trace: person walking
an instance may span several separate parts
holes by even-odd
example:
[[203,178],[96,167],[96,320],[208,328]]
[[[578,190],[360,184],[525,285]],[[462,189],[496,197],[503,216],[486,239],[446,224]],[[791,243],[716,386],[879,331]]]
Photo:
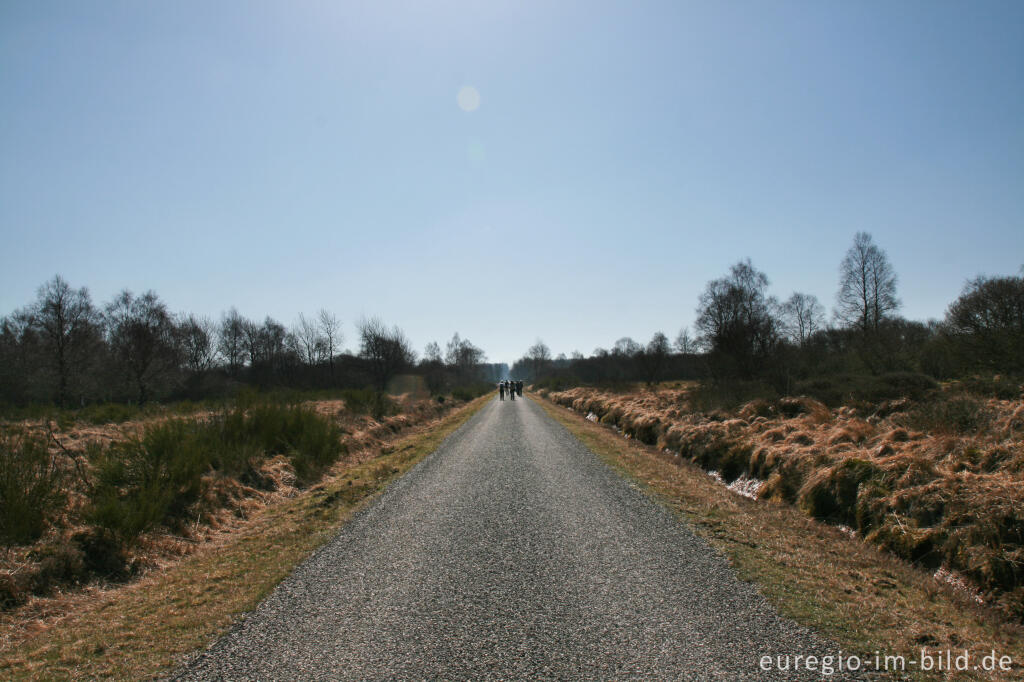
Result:
[[518,393],[519,397],[522,397],[523,385],[523,381],[519,379],[516,383],[516,389]]
[[498,387],[499,385],[499,392],[500,400],[504,402],[505,388],[505,383],[503,382],[499,382]]
[[510,380],[509,385],[509,393],[511,397],[511,400],[514,401],[515,399],[515,382]]

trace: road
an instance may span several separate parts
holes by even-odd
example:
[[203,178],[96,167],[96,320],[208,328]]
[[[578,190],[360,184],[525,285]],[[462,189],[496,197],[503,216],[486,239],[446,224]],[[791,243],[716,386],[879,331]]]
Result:
[[738,580],[726,560],[695,535],[681,521],[606,466],[533,401],[491,402],[435,451],[353,519],[328,543],[301,565],[256,610],[177,673],[180,679],[371,679],[559,678],[771,679],[758,668],[761,655],[835,653],[837,647],[776,614],[751,586]]

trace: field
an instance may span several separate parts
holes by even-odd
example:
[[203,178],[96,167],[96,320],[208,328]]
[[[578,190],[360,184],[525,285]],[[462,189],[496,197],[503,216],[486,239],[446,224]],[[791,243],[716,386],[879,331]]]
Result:
[[0,495],[4,501],[0,524],[3,546],[0,556],[0,607],[7,611],[25,609],[32,601],[94,585],[120,585],[169,566],[241,526],[264,509],[291,498],[331,476],[380,456],[398,434],[434,421],[465,401],[424,399],[412,393],[395,396],[351,389],[334,396],[246,395],[219,407],[118,412],[125,421],[103,423],[94,413],[62,415],[57,420],[25,418],[0,422]]
[[653,447],[670,461],[695,463],[741,494],[768,502],[786,504],[928,570],[1015,621],[1024,618],[1024,400],[984,398],[951,386],[914,399],[896,399],[831,408],[807,396],[753,401],[729,411],[693,409],[700,391],[693,384],[616,392],[584,387],[547,393],[548,399]]

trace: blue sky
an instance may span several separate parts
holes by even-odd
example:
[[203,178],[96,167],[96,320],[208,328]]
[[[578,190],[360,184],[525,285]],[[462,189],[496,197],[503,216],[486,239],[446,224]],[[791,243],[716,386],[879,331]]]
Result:
[[[31,301],[38,285],[58,272],[102,303],[122,288],[155,290],[173,309],[217,316],[232,304],[249,317],[291,321],[325,306],[343,318],[349,347],[360,315],[377,315],[404,328],[418,348],[458,332],[486,350],[491,361],[512,361],[540,336],[558,353],[607,347],[624,334],[641,340],[691,324],[703,285],[746,256],[770,277],[774,294],[808,291],[832,308],[840,261],[858,229],[871,232],[898,271],[904,315],[918,320],[941,316],[969,277],[1019,272],[1024,258],[1024,2],[499,2],[15,2],[4,0],[0,16],[0,315]],[[461,110],[456,95],[466,85],[480,93],[477,110]]]

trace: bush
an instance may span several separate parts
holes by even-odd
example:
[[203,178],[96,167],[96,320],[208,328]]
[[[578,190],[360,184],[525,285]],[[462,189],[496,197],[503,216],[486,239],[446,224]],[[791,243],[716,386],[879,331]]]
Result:
[[236,409],[208,420],[171,420],[149,428],[142,437],[112,444],[105,449],[93,449],[96,480],[86,512],[86,520],[114,534],[123,542],[129,542],[146,530],[160,524],[174,523],[183,518],[201,496],[204,474],[212,470],[240,478],[252,477],[261,460],[274,454],[285,454],[289,457],[300,482],[312,481],[344,451],[338,428],[327,419],[302,406],[265,403],[246,410]]
[[496,390],[494,386],[488,383],[477,383],[468,385],[460,386],[454,388],[451,394],[453,399],[467,402],[475,399],[492,391]]
[[985,378],[977,377],[966,379],[958,383],[956,387],[966,393],[986,398],[996,398],[1002,400],[1012,400],[1021,399],[1024,388],[1020,379],[1014,379],[998,377]]
[[898,372],[881,375],[839,374],[798,382],[794,388],[794,393],[809,396],[821,401],[831,408],[858,402],[879,403],[888,400],[903,398],[919,400],[938,388],[938,384],[927,375],[905,372]]
[[876,465],[861,459],[851,458],[842,461],[828,469],[820,470],[807,480],[800,491],[798,502],[800,507],[807,513],[816,518],[845,524],[856,527],[858,494],[862,485],[881,475],[881,471]]
[[128,541],[157,524],[182,516],[186,508],[199,497],[201,477],[216,455],[202,447],[202,424],[175,420],[149,428],[142,438],[134,438],[122,443],[112,443],[94,464],[97,478],[86,517],[89,522],[115,533],[123,540]]
[[724,380],[702,382],[688,393],[688,397],[692,409],[708,413],[720,410],[732,411],[747,403],[757,400],[768,401],[773,401],[778,398],[778,394],[770,385],[755,381]]
[[385,393],[371,389],[345,389],[340,393],[347,409],[354,414],[361,415],[368,415],[377,420],[399,413],[399,406]]
[[14,434],[0,434],[0,539],[5,545],[26,544],[39,538],[45,529],[48,514],[53,510],[62,508],[64,496],[64,477],[49,455],[46,437]]
[[908,412],[904,420],[907,427],[931,433],[949,433],[959,435],[977,434],[987,428],[995,417],[983,401],[968,395],[949,396],[945,396],[915,404]]

